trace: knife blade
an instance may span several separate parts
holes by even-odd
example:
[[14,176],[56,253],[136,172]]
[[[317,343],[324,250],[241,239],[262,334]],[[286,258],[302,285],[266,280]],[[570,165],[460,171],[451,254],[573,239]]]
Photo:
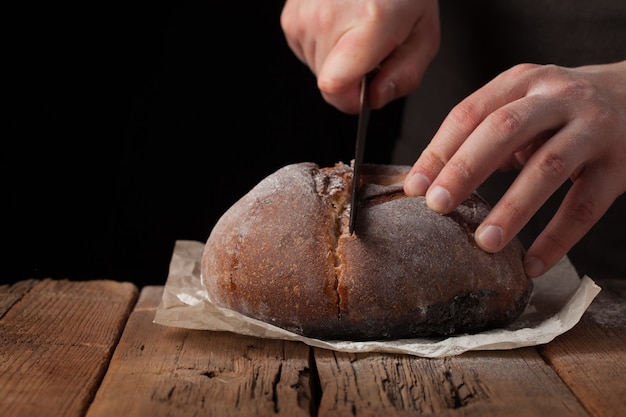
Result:
[[351,195],[351,205],[349,221],[349,234],[351,235],[355,232],[356,220],[358,208],[358,194],[360,186],[361,169],[363,164],[364,151],[370,114],[369,99],[369,82],[373,73],[369,73],[364,76],[361,83],[360,100],[360,110],[358,120],[356,144],[353,171],[353,175]]

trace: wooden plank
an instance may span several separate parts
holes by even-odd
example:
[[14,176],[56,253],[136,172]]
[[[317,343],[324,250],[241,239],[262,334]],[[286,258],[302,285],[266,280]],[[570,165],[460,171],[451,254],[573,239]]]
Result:
[[18,301],[35,285],[40,281],[33,279],[28,280],[20,281],[14,284],[6,284],[0,285],[0,318]]
[[139,417],[215,415],[220,417],[237,416],[309,416],[312,408],[311,371],[309,364],[309,347],[300,343],[261,339],[226,333],[183,329],[164,326],[152,323],[164,287],[144,287],[136,307],[131,315],[102,384],[87,414],[88,417],[108,417],[112,416]]
[[20,297],[0,320],[0,399],[3,417],[18,416],[82,416],[94,395],[137,296],[138,290],[133,284],[107,281],[73,282],[66,280],[53,280],[47,279],[37,283]]
[[539,416],[588,416],[576,398],[548,365],[543,361],[533,347],[508,351],[474,352],[448,358],[435,359],[421,358],[405,355],[341,353],[315,349],[316,365],[320,380],[321,398],[318,416],[404,416],[424,414],[433,414],[439,416]]
[[540,352],[579,398],[582,403],[593,416],[623,416],[626,409],[626,340],[626,281],[622,280],[599,281],[603,289],[593,302],[578,324],[571,330],[540,349]]

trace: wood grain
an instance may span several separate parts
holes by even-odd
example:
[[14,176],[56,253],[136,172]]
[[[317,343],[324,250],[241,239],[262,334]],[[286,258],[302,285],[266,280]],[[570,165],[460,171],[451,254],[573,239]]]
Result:
[[397,354],[345,353],[309,347],[301,343],[254,338],[229,333],[191,330],[157,325],[152,321],[164,287],[145,287],[140,295],[133,284],[108,281],[72,282],[65,280],[30,280],[0,287],[0,413],[2,417],[25,416],[157,416],[348,416],[410,416],[426,414],[440,416],[622,416],[626,405],[626,281],[599,282],[603,289],[577,326],[544,346],[502,351],[479,351],[438,360]]
[[378,354],[350,354],[316,349],[315,355],[321,388],[321,398],[318,416],[404,416],[424,414],[459,416],[479,415],[484,416],[588,416],[587,412],[583,409],[576,398],[537,353],[534,347],[509,351],[478,352],[442,359],[431,359],[400,355]]
[[87,417],[107,417],[111,416],[140,417],[212,415],[223,417],[234,416],[310,416],[312,407],[311,372],[309,364],[309,348],[304,344],[282,341],[261,339],[219,332],[190,330],[153,324],[154,313],[162,294],[163,287],[145,287],[141,293],[139,301],[129,320],[101,387],[87,413]]
[[540,352],[572,390],[593,416],[622,416],[626,414],[626,303],[624,302],[626,294],[626,281],[622,280],[598,282],[603,289],[585,313],[579,323],[570,331],[558,337],[550,343],[540,348]]
[[0,285],[0,318],[35,285],[40,281],[35,279],[31,279],[29,280],[23,280],[11,285],[8,284]]
[[137,296],[137,289],[133,284],[108,281],[72,282],[65,280],[44,280],[40,282],[29,281],[23,294],[0,319],[0,395],[3,417],[18,416],[82,416],[92,399],[103,376],[113,351]]

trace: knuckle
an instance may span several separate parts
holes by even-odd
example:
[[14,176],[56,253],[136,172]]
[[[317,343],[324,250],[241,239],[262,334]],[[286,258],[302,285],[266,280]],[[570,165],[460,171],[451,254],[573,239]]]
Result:
[[426,171],[433,173],[438,173],[443,168],[447,161],[447,159],[435,149],[431,149],[429,146],[422,154],[419,159],[421,166],[426,169]]
[[547,152],[540,157],[536,164],[536,169],[538,169],[541,175],[541,177],[547,179],[552,182],[557,182],[564,181],[569,176],[567,172],[567,164],[561,155],[553,152]]
[[559,233],[555,231],[553,231],[542,236],[542,247],[544,247],[544,253],[567,253],[572,245],[568,243],[567,239],[563,233]]
[[290,16],[287,15],[285,10],[283,9],[282,13],[280,14],[280,18],[279,20],[281,29],[286,33],[290,34],[292,29],[291,20]]
[[455,126],[459,130],[469,134],[480,121],[481,119],[480,111],[475,105],[468,101],[459,104],[452,109],[448,117],[449,117],[451,126]]
[[286,2],[285,6],[281,12],[280,17],[280,21],[281,29],[289,36],[296,36],[303,32],[303,25],[301,25],[303,19],[302,14],[298,8],[294,6],[291,2]]
[[596,87],[586,80],[578,78],[575,79],[567,76],[562,76],[560,82],[556,84],[556,92],[563,96],[581,101],[587,101],[597,96],[598,94]]
[[588,198],[586,199],[578,199],[571,203],[565,204],[563,206],[562,213],[565,220],[568,224],[589,225],[593,224],[598,217],[597,212],[597,206],[593,200]]
[[457,183],[462,182],[464,183],[470,181],[473,175],[474,170],[472,168],[465,160],[458,158],[452,158],[447,164],[446,169],[448,169]]
[[566,100],[579,104],[583,102],[595,101],[600,96],[600,92],[596,86],[590,81],[584,78],[575,76],[569,69],[554,65],[546,65],[537,69],[536,79],[539,80],[539,84],[544,86],[553,96],[561,97]]
[[527,63],[521,63],[515,65],[505,72],[505,76],[506,75],[516,80],[522,77],[530,76],[536,72],[541,66],[537,64]]
[[510,138],[520,131],[522,124],[522,118],[520,114],[509,109],[505,108],[500,108],[489,116],[487,120],[488,126],[496,133],[496,137],[508,140]]
[[381,21],[389,15],[391,10],[376,2],[364,2],[362,5],[361,14],[371,21]]
[[598,207],[592,199],[579,199],[570,203],[563,203],[557,215],[559,220],[555,217],[555,225],[542,233],[540,240],[545,253],[567,253],[580,237],[582,237],[582,233],[590,228],[599,217],[598,212]]
[[317,24],[318,28],[325,30],[330,30],[335,22],[336,17],[334,11],[330,8],[321,7],[317,9],[315,13],[312,17],[313,17],[312,21]]
[[517,201],[514,201],[510,199],[502,198],[498,203],[498,209],[504,214],[505,218],[510,219],[515,221],[524,220],[528,217],[525,210],[521,208]]
[[287,39],[291,40],[296,37],[299,31],[297,26],[292,17],[284,13],[281,15],[280,22],[281,28],[285,34]]

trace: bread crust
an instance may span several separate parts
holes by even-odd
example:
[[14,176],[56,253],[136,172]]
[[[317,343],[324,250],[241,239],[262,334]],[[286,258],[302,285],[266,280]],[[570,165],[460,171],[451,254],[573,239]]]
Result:
[[202,279],[212,303],[306,336],[324,339],[363,340],[418,337],[482,331],[510,323],[524,310],[532,290],[532,281],[525,275],[522,264],[524,249],[517,238],[496,254],[485,253],[474,243],[473,232],[489,210],[488,204],[475,193],[449,215],[440,215],[427,208],[423,197],[408,197],[402,191],[402,180],[411,167],[392,165],[365,165],[363,173],[355,235],[348,234],[349,198],[352,181],[352,167],[341,162],[327,169],[307,162],[285,166],[263,180],[226,211],[210,233],[202,258]]

